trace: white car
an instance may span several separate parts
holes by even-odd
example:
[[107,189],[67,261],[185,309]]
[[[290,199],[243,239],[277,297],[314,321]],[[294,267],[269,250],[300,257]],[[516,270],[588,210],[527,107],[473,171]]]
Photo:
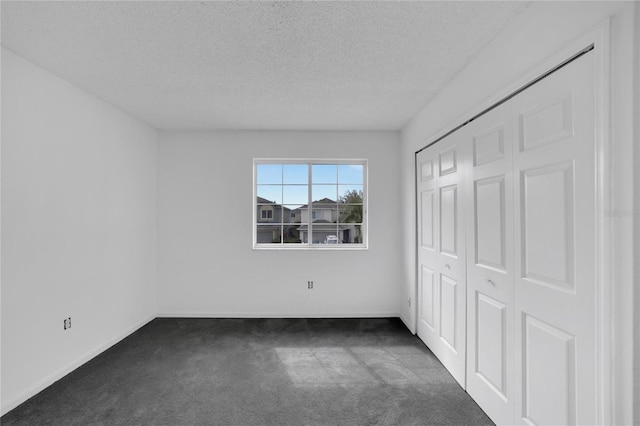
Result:
[[337,236],[333,235],[328,235],[325,239],[324,243],[327,244],[339,244],[339,240]]

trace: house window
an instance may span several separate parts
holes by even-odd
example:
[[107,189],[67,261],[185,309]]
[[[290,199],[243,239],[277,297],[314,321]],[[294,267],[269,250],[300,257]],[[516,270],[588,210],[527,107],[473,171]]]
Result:
[[367,160],[285,160],[255,159],[254,164],[254,248],[332,248],[347,249],[367,247]]

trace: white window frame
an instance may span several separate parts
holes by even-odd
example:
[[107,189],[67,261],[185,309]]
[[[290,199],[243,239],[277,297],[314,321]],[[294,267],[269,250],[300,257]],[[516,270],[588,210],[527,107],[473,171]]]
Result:
[[[258,250],[367,250],[369,237],[368,226],[368,159],[328,159],[324,158],[320,159],[314,158],[254,158],[252,166],[253,178],[253,195],[252,199],[253,211],[252,233],[253,239],[253,249]],[[336,244],[314,244],[311,240],[306,243],[257,243],[258,216],[257,187],[257,164],[305,164],[309,165],[308,192],[307,206],[312,205],[312,188],[313,184],[311,175],[312,165],[320,165],[324,164],[331,165],[363,165],[363,209],[361,227],[362,243]],[[313,225],[310,219],[309,229],[312,233]],[[312,210],[309,215],[311,219]]]

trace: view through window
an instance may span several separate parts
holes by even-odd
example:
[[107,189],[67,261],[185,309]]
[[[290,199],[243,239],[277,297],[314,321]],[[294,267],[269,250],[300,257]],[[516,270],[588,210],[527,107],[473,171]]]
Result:
[[290,161],[274,160],[255,160],[255,210],[254,239],[256,247],[326,247],[341,248],[366,246],[366,160],[343,160],[315,161],[294,160]]

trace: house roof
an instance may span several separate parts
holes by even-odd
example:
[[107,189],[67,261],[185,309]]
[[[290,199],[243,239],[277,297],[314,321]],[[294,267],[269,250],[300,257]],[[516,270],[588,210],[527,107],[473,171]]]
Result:
[[287,207],[280,204],[278,204],[273,201],[271,201],[261,197],[257,197],[257,202],[260,206],[265,204],[273,206],[275,208],[282,208],[285,212],[288,211],[294,211]]
[[[337,201],[333,200],[330,199],[325,197],[324,199],[318,200],[312,202],[312,206],[319,205],[333,204],[337,204]],[[298,208],[300,209],[308,207],[308,204],[305,204]]]
[[262,204],[275,204],[275,202],[273,201],[268,200],[264,198],[258,196],[257,199],[257,203]]

